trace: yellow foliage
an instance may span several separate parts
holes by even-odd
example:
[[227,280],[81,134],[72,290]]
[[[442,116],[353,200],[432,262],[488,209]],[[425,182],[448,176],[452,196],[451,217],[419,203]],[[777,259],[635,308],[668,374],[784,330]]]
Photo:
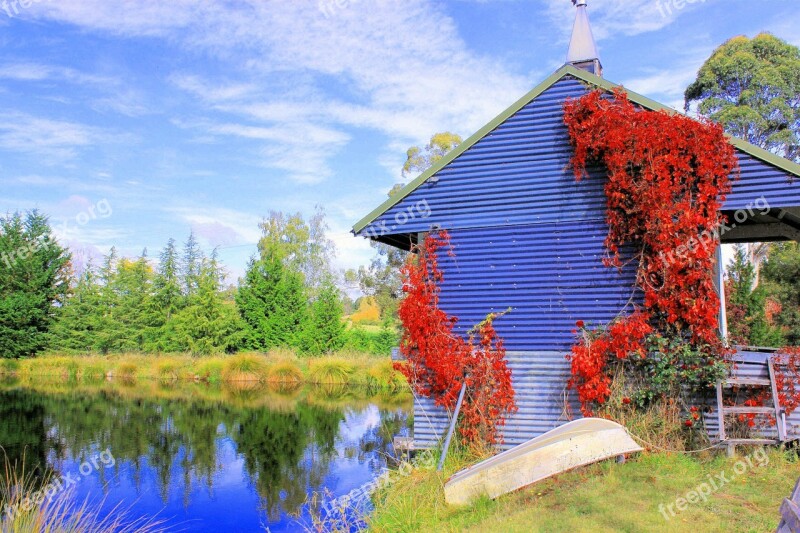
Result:
[[363,297],[360,302],[357,311],[350,316],[353,323],[364,322],[376,322],[380,320],[380,310],[374,298],[370,297]]

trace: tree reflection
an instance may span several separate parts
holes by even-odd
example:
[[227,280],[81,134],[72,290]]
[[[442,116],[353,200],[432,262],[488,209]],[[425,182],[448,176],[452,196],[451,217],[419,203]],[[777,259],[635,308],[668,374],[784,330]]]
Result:
[[323,490],[332,462],[341,451],[358,457],[360,462],[373,461],[376,470],[386,464],[379,454],[388,453],[392,438],[408,421],[403,409],[381,410],[381,423],[370,429],[355,442],[343,442],[338,438],[351,398],[339,403],[328,397],[323,403],[314,399],[312,392],[292,390],[276,393],[261,389],[240,391],[206,391],[214,399],[190,397],[184,390],[167,390],[159,386],[136,393],[130,385],[110,387],[105,384],[96,388],[67,391],[61,386],[52,392],[0,386],[0,442],[12,462],[24,463],[27,473],[52,467],[62,471],[65,461],[83,462],[98,450],[111,449],[116,462],[114,470],[100,473],[111,477],[114,484],[124,475],[141,495],[146,480],[153,480],[163,503],[180,494],[184,505],[189,506],[193,489],[198,488],[213,493],[215,479],[224,469],[223,460],[225,443],[233,443],[242,460],[247,478],[259,495],[263,511],[273,520],[299,511],[310,492]]

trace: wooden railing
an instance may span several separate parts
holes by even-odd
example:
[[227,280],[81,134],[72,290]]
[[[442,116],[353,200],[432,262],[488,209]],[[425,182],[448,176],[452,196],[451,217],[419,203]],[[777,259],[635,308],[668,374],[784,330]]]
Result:
[[796,533],[800,532],[800,479],[798,479],[792,494],[790,498],[784,499],[780,507],[780,512],[782,518],[775,533]]

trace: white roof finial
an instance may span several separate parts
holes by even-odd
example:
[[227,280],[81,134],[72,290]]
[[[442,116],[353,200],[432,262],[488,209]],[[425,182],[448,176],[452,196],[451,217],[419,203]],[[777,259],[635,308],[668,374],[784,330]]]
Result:
[[595,42],[589,21],[587,10],[587,4],[586,0],[572,0],[577,9],[574,25],[566,62],[580,68],[598,75],[602,75],[602,67],[600,63],[598,50]]

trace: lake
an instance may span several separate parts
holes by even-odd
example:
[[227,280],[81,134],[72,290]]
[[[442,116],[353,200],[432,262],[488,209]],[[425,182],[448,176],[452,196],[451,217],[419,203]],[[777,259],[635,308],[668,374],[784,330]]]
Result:
[[315,493],[331,498],[343,495],[373,480],[391,463],[393,435],[407,432],[411,405],[408,396],[369,396],[351,388],[304,387],[280,388],[253,385],[236,388],[177,382],[101,383],[91,386],[38,379],[30,383],[8,382],[0,385],[0,442],[12,463],[25,464],[26,472],[45,472],[73,479],[73,496],[106,514],[120,504],[133,518],[156,515],[180,531],[302,531],[311,525],[306,500]]

